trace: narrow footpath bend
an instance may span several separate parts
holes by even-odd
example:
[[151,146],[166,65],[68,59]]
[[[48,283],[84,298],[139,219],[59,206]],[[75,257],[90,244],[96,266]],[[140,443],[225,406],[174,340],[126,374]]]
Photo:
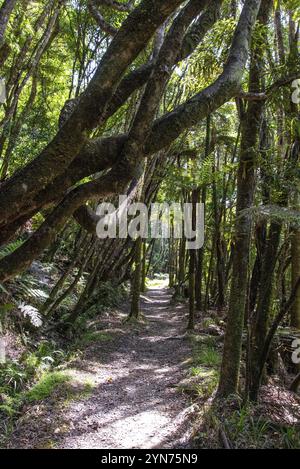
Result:
[[55,448],[133,449],[142,448],[192,448],[190,413],[189,400],[174,387],[185,377],[186,369],[185,362],[191,355],[188,339],[184,336],[186,321],[185,312],[183,308],[170,305],[171,294],[165,289],[148,290],[142,301],[142,310],[146,320],[142,327],[123,326],[118,318],[117,333],[112,340],[105,342],[97,342],[87,347],[82,358],[71,367],[93,381],[92,393],[87,397],[69,402],[67,406],[61,408],[58,397],[57,409],[53,411],[53,403],[38,412],[34,419],[19,425],[11,441],[12,447],[38,447],[50,445]]

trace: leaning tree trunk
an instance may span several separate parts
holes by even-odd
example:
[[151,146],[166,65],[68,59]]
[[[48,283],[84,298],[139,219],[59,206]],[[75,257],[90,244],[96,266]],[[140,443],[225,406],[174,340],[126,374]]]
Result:
[[296,377],[292,383],[290,387],[290,390],[296,393],[297,392],[299,387],[300,387],[300,372]]

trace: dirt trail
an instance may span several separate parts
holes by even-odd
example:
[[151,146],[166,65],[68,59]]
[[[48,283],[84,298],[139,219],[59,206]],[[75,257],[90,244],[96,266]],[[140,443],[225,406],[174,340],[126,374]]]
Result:
[[30,410],[30,417],[25,417],[20,423],[10,443],[11,447],[98,448],[96,449],[121,448],[192,448],[189,401],[173,387],[185,376],[186,370],[184,363],[190,356],[189,342],[184,336],[185,314],[183,308],[170,306],[170,295],[167,289],[149,290],[142,301],[142,309],[146,319],[145,325],[137,327],[122,326],[120,317],[114,327],[113,341],[97,342],[87,346],[83,356],[72,368],[79,376],[93,381],[93,388],[90,395],[80,399],[72,400],[66,405],[61,405],[59,396],[47,403]]

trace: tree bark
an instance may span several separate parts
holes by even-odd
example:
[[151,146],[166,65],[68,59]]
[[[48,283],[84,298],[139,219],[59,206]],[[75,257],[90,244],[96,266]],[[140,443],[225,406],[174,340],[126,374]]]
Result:
[[[150,37],[156,25],[164,20],[179,2],[169,1],[166,7],[164,0],[155,1],[155,12],[148,12],[150,0],[144,9],[144,2],[130,15],[111,44],[93,80],[81,98],[80,103],[54,140],[40,156],[11,179],[1,186],[0,199],[1,219],[3,227],[12,213],[23,216],[22,206],[28,204],[27,210],[32,212],[32,195],[36,193],[49,184],[49,179],[54,180],[57,175],[62,172],[75,157],[84,140],[84,129],[88,130],[98,121],[101,102],[105,108],[105,103],[112,94],[125,68],[143,46],[143,41]],[[221,75],[216,82],[170,113],[155,122],[143,149],[143,155],[152,154],[170,144],[180,133],[208,115],[233,96],[240,85],[247,59],[251,35],[260,3],[260,0],[246,0],[234,37],[228,60]],[[142,127],[140,122],[140,130],[135,124],[133,133],[127,137],[120,137],[114,145],[109,145],[108,152],[117,160],[120,155],[122,161],[115,164],[110,172],[101,178],[81,185],[69,192],[32,238],[11,255],[0,261],[0,282],[12,277],[27,267],[38,254],[52,241],[55,234],[75,211],[88,200],[96,200],[102,196],[120,193],[133,177],[130,169],[134,164],[136,152],[133,141]],[[138,137],[142,143],[144,132],[149,133],[148,127],[157,104],[147,109],[143,104],[139,114],[143,121],[143,132]],[[137,31],[131,27],[138,17],[141,21]],[[147,33],[141,31],[147,18]],[[127,46],[134,36],[135,40],[129,50]],[[92,161],[99,163],[97,155],[93,154]],[[87,167],[90,162],[85,159],[82,167]],[[147,100],[151,98],[149,85]],[[160,89],[166,81],[160,80]],[[70,170],[64,177],[70,178]],[[145,126],[145,115],[149,123]],[[149,27],[149,14],[152,21]],[[113,65],[113,71],[107,71]],[[163,73],[158,78],[162,79]]]
[[[234,252],[232,281],[223,356],[218,394],[223,397],[236,393],[238,389],[240,367],[242,347],[242,341],[248,282],[248,268],[252,223],[251,215],[248,210],[252,207],[254,196],[256,171],[255,167],[259,132],[264,104],[260,102],[249,102],[247,110],[242,117],[241,128],[241,144],[237,186],[237,200],[236,219],[234,239],[235,244]],[[261,55],[255,48],[252,55],[249,82],[249,92],[261,92],[260,75],[260,67]],[[259,20],[262,24],[266,24],[268,20],[272,2],[266,0],[262,4],[259,14]]]
[[131,294],[131,308],[129,318],[133,318],[138,319],[140,312],[140,301],[141,285],[142,263],[142,238],[140,237],[136,239],[135,248],[135,253],[134,258],[135,266],[132,283]]
[[[296,285],[297,280],[300,276],[300,229],[295,229],[292,233],[291,249],[292,267],[292,288]],[[291,313],[291,326],[299,330],[300,330],[300,289],[296,296],[296,297]]]
[[0,10],[0,47],[4,46],[3,45],[5,32],[11,15],[15,6],[17,0],[5,0]]

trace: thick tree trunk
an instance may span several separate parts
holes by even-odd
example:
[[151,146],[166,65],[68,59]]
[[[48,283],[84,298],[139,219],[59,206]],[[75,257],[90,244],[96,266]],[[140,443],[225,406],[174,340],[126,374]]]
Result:
[[[292,287],[294,287],[297,281],[300,276],[300,230],[295,229],[292,234],[291,256],[292,260]],[[295,328],[300,330],[300,290],[299,290],[296,297],[291,313],[291,326]]]
[[0,10],[0,49],[2,46],[4,41],[4,37],[7,26],[8,23],[13,10],[17,0],[4,0],[4,2]]
[[277,256],[280,242],[281,229],[281,225],[276,223],[271,223],[268,236],[266,248],[264,255],[262,269],[258,302],[252,334],[253,338],[251,358],[251,369],[250,392],[249,396],[251,400],[257,400],[259,390],[262,376],[260,372],[262,365],[262,355],[269,327],[269,319],[271,301],[272,297],[274,273],[277,260]]
[[[103,152],[102,141],[95,142],[94,150],[98,149],[87,159],[84,151],[81,155],[82,160],[76,158],[80,150],[87,144],[86,135],[90,130],[99,125],[99,120],[105,113],[108,103],[113,95],[124,72],[148,41],[156,29],[176,8],[182,2],[174,0],[157,0],[153,11],[152,2],[144,0],[128,17],[121,29],[113,40],[96,73],[72,114],[53,140],[39,156],[10,179],[1,185],[0,198],[0,209],[1,227],[11,234],[10,224],[18,219],[24,220],[26,213],[34,213],[35,207],[39,209],[45,205],[45,197],[58,193],[58,201],[64,199],[28,242],[24,243],[16,252],[0,261],[0,280],[4,281],[13,277],[28,266],[36,256],[52,242],[58,230],[62,228],[69,217],[83,204],[88,200],[97,200],[102,196],[115,194],[123,190],[132,178],[132,164],[135,160],[134,139],[139,132],[139,143],[143,148],[143,155],[153,154],[159,149],[169,145],[180,133],[208,115],[237,93],[242,79],[248,55],[251,34],[261,0],[246,0],[234,37],[228,60],[221,75],[214,83],[168,114],[159,119],[151,126],[157,107],[156,98],[146,110],[146,106],[142,108],[137,119],[143,118],[139,130],[135,124],[134,133],[111,140],[107,147],[108,152]],[[84,173],[95,174],[103,164],[101,154],[106,161],[106,168],[111,167],[111,163],[121,159],[106,176],[78,186],[65,196],[60,191],[63,186],[64,191],[84,177]],[[156,69],[156,83],[153,82],[153,73],[148,84],[147,100],[160,94],[167,80],[165,78],[166,68]],[[171,70],[177,58],[172,56],[166,69]],[[170,54],[165,51],[163,57],[168,60]],[[72,163],[78,169],[72,174]],[[148,119],[147,126],[144,117],[145,111]],[[191,8],[192,1],[186,8]]]
[[[21,199],[31,197],[48,184],[64,171],[74,159],[86,141],[87,134],[99,125],[99,121],[122,77],[127,68],[143,49],[158,27],[181,4],[183,0],[156,0],[154,9],[152,1],[143,0],[140,4],[127,18],[102,59],[96,72],[85,91],[81,96],[78,104],[69,118],[59,131],[55,137],[37,158],[20,171],[12,178],[4,183],[0,193],[0,206],[2,219],[4,223],[9,217],[11,210],[20,211]],[[10,201],[10,211],[6,207]]]
[[[240,157],[237,186],[237,209],[234,239],[235,245],[233,264],[233,275],[230,296],[227,324],[220,380],[218,394],[224,397],[237,392],[238,388],[242,346],[242,341],[248,282],[248,268],[252,223],[249,211],[253,204],[255,186],[257,146],[264,104],[260,102],[249,102],[247,110],[242,117],[241,127],[242,131]],[[254,49],[252,56],[249,83],[249,92],[261,92],[260,75],[260,69],[261,53]],[[263,1],[259,15],[259,19],[262,24],[266,24],[268,20],[272,1]]]

